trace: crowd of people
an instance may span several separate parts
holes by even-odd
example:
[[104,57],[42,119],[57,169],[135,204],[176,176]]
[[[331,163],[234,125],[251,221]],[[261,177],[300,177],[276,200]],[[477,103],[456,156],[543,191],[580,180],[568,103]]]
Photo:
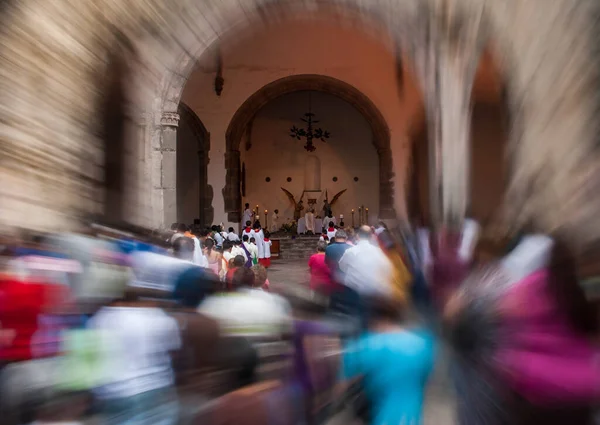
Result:
[[92,226],[87,234],[45,235],[1,242],[0,258],[0,416],[7,425],[75,423],[140,424],[213,423],[260,424],[281,423],[287,425],[324,423],[339,411],[350,408],[365,424],[422,423],[426,388],[443,339],[450,348],[450,374],[458,395],[457,416],[460,425],[553,423],[590,424],[590,407],[600,398],[599,350],[591,338],[595,331],[584,299],[577,298],[576,283],[560,244],[545,235],[526,235],[500,259],[490,262],[477,251],[479,226],[468,219],[460,233],[389,229],[384,223],[352,229],[328,225],[309,261],[311,293],[300,304],[285,294],[275,293],[268,280],[271,240],[258,222],[247,221],[241,232],[215,225],[207,230],[175,223],[168,232],[134,233],[103,226]]

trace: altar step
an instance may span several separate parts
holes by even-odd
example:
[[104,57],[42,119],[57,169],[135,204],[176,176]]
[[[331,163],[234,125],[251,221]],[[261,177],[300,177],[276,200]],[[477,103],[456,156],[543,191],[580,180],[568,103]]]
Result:
[[319,240],[319,236],[313,237],[299,237],[295,239],[279,239],[280,247],[279,259],[286,260],[300,260],[304,259],[308,260],[312,254],[316,253],[317,244]]

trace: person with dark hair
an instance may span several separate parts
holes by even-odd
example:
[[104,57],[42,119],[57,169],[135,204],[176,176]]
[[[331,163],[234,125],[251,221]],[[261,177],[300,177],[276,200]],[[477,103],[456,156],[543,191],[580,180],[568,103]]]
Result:
[[249,238],[254,236],[254,230],[253,230],[251,221],[247,220],[245,224],[245,227],[242,232],[242,239],[243,237],[244,236],[248,236]]
[[310,289],[315,292],[327,295],[331,294],[331,272],[325,261],[325,253],[328,245],[323,241],[319,241],[317,245],[317,252],[310,257],[308,264],[311,276],[310,285]]
[[328,224],[328,229],[327,227],[326,234],[330,241],[331,240],[335,237],[336,233],[336,230],[335,225],[333,221],[330,221]]
[[195,247],[194,241],[190,238],[183,236],[176,239],[173,243],[173,252],[175,257],[184,260],[191,262],[193,259]]
[[230,241],[234,242],[239,240],[240,239],[238,235],[235,232],[233,227],[229,227],[228,232],[227,239]]
[[240,255],[236,255],[233,259],[232,267],[229,268],[226,277],[226,284],[228,290],[233,290],[233,277],[236,271],[241,268],[245,268],[245,263],[246,261],[244,257]]
[[177,225],[176,226],[175,232],[170,239],[171,246],[173,243],[174,245],[175,240],[181,237],[185,236],[185,234],[188,230],[188,228],[185,224],[181,223],[173,223]]
[[221,276],[222,262],[222,254],[215,249],[215,241],[209,237],[205,242],[204,250],[204,254],[207,260],[208,264],[208,268],[214,272],[217,276]]

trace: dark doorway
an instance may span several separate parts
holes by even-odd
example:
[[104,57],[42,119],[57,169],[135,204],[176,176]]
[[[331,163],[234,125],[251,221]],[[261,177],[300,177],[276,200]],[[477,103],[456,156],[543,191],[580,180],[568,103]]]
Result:
[[109,60],[105,89],[103,95],[101,108],[102,114],[101,136],[104,150],[104,187],[105,191],[104,214],[106,220],[114,223],[124,221],[125,175],[125,159],[126,153],[125,146],[126,100],[124,80],[127,73],[127,66],[121,54],[114,54]]
[[176,178],[177,192],[176,196],[177,202],[177,221],[189,224],[193,223],[195,219],[199,219],[201,227],[207,227],[213,224],[214,213],[212,205],[213,195],[212,187],[208,183],[208,170],[210,143],[210,136],[200,119],[186,104],[180,103],[178,111],[180,117],[179,126],[177,131],[176,160],[177,174]]

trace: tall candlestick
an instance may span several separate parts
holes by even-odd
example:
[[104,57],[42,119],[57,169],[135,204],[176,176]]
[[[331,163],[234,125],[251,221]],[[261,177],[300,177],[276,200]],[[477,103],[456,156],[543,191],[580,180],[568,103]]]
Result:
[[369,209],[367,208],[365,209],[366,219],[366,223],[364,223],[368,225],[369,224],[369,220],[368,215]]
[[354,209],[351,210],[352,222],[352,228],[356,227],[355,226],[354,217],[354,213],[355,213]]
[[265,220],[265,229],[269,228],[268,227],[268,217],[267,219],[268,210],[264,210]]

